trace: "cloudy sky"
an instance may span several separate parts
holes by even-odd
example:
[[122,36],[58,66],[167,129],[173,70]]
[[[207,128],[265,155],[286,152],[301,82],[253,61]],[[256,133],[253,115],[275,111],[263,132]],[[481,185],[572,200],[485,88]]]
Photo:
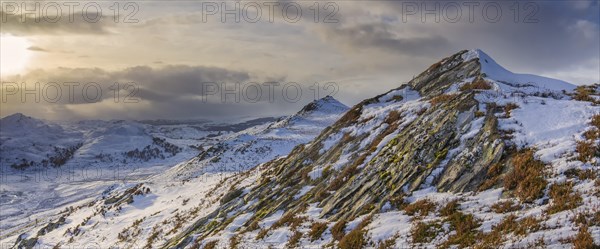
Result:
[[79,3],[42,1],[38,2],[2,2],[0,75],[2,79],[0,117],[20,112],[37,117],[56,120],[103,119],[185,119],[208,118],[222,120],[234,120],[241,117],[280,116],[294,112],[313,99],[330,94],[349,106],[397,87],[442,58],[464,49],[480,48],[509,70],[537,74],[560,79],[577,84],[598,83],[600,75],[599,1],[486,2],[336,1],[302,1],[295,2],[208,1],[84,2]]

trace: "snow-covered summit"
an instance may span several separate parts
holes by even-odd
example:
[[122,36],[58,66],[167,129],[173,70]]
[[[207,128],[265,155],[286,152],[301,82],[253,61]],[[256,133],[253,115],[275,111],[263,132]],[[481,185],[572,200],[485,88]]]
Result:
[[494,59],[480,49],[472,49],[474,50],[469,50],[462,54],[462,59],[466,62],[474,59],[478,59],[481,67],[480,71],[484,78],[489,79],[512,86],[523,87],[532,87],[554,91],[570,91],[574,90],[576,86],[561,80],[554,79],[536,75],[513,73],[497,63]]
[[30,117],[20,113],[16,113],[0,119],[0,168],[4,168],[10,165],[30,165],[34,163],[39,163],[51,156],[55,156],[59,150],[75,146],[80,142],[82,134],[77,131],[67,129],[57,124],[42,120]]
[[32,117],[29,117],[21,113],[16,113],[9,115],[0,119],[0,122],[15,121],[15,122],[19,121],[23,119],[29,119]]
[[303,109],[296,114],[298,115],[304,115],[308,113],[339,113],[348,110],[348,107],[333,97],[328,95],[328,96],[322,98],[314,101],[306,105]]
[[328,95],[328,96],[313,101],[303,107],[300,111],[277,122],[272,123],[269,127],[272,128],[278,128],[289,127],[302,125],[309,126],[326,126],[330,125],[335,121],[334,117],[337,117],[347,111],[350,108],[333,97]]
[[10,115],[0,119],[0,131],[5,132],[13,131],[16,129],[32,129],[48,125],[44,121],[27,116],[21,113],[17,113]]

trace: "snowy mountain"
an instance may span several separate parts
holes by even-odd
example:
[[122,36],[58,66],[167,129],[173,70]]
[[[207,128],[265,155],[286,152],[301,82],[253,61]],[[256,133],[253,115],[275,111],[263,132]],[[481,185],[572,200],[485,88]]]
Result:
[[164,248],[232,247],[241,246],[275,247],[346,248],[465,247],[498,248],[548,245],[556,247],[589,245],[600,242],[600,220],[598,216],[600,183],[597,179],[599,156],[598,148],[600,109],[595,101],[580,101],[575,97],[585,92],[592,96],[598,96],[597,86],[581,87],[543,77],[511,73],[497,64],[481,50],[459,52],[436,63],[406,85],[358,104],[311,142],[294,150],[287,157],[268,162],[256,173],[258,180],[250,184],[235,184],[247,175],[233,176],[226,182],[233,182],[221,188],[225,194],[214,211],[197,217],[191,225],[159,247]]
[[[26,116],[22,114],[15,114],[0,119],[0,212],[2,235],[5,229],[29,222],[30,217],[48,212],[53,212],[55,208],[100,194],[113,184],[146,178],[196,156],[199,152],[199,148],[218,142],[218,136],[249,124],[215,124],[210,122],[196,123],[162,123],[148,124],[132,121],[115,120],[111,121],[90,120],[77,122],[55,123]],[[259,119],[253,124],[262,124]],[[264,122],[271,120],[263,118]]]
[[208,172],[242,172],[261,164],[279,157],[287,155],[297,145],[309,142],[321,132],[323,128],[333,124],[349,108],[330,96],[312,102],[305,106],[302,110],[295,114],[277,121],[253,127],[234,134],[222,137],[223,141],[216,144],[204,151],[196,158],[173,169],[177,179],[187,179],[191,177],[195,177]]
[[[237,124],[224,124],[202,123],[187,124],[168,122],[146,122],[142,123],[129,121],[83,121],[63,126],[79,131],[84,142],[73,158],[69,160],[66,176],[71,177],[58,183],[53,179],[37,183],[38,189],[31,194],[16,190],[26,184],[31,184],[29,177],[22,179],[22,175],[8,175],[8,181],[3,184],[2,217],[6,218],[2,225],[7,231],[1,235],[4,239],[36,226],[39,219],[50,219],[54,216],[53,212],[91,200],[102,199],[112,194],[121,195],[128,192],[131,187],[140,187],[134,182],[144,182],[148,185],[154,182],[164,190],[197,194],[197,186],[172,187],[164,186],[179,182],[204,181],[209,177],[221,178],[227,175],[236,174],[242,170],[287,154],[297,145],[309,141],[324,128],[331,124],[348,108],[330,96],[311,103],[298,113],[292,116],[263,124],[269,118],[252,120]],[[154,158],[144,151],[154,151],[155,147],[168,147],[171,143],[185,150],[170,158]],[[76,176],[87,176],[91,167],[93,177],[101,169],[107,177],[77,178]],[[189,133],[181,134],[181,131],[194,131],[192,134],[204,135],[202,139],[191,139]],[[82,171],[73,170],[77,165],[86,165]],[[245,126],[251,127],[236,133],[230,132]],[[158,155],[164,155],[165,150],[159,150]],[[45,194],[52,198],[39,198]],[[145,160],[145,155],[149,155],[151,160]],[[29,220],[23,220],[23,216],[29,216]],[[172,193],[165,196],[172,199]],[[108,230],[113,231],[110,226],[105,226]],[[201,155],[188,160],[193,155]],[[167,170],[172,164],[177,166]],[[165,205],[168,209],[174,206]],[[137,152],[129,156],[131,151]]]
[[59,157],[72,157],[73,149],[77,149],[80,145],[82,136],[81,132],[67,130],[60,126],[55,124],[49,123],[17,113],[0,119],[0,167],[5,168],[10,165],[13,168],[26,168],[37,165],[56,166],[62,166],[66,161]]
[[124,183],[112,183],[102,194],[66,203],[58,208],[33,216],[37,220],[7,229],[0,236],[1,241],[28,248],[37,245],[52,247],[90,245],[102,248],[411,248],[486,248],[563,247],[592,248],[600,243],[600,115],[598,85],[579,86],[543,77],[509,72],[481,50],[463,50],[434,64],[407,84],[359,103],[348,110],[331,97],[311,103],[293,116],[235,133],[222,136],[220,140],[202,148],[198,157],[180,163],[162,173]]

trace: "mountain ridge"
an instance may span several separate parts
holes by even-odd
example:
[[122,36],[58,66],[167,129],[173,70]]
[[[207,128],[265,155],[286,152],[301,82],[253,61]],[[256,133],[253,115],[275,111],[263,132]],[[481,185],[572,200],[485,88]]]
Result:
[[[242,229],[266,217],[276,215],[278,210],[285,210],[280,218],[305,214],[306,204],[321,211],[309,216],[316,220],[325,220],[333,222],[362,219],[363,215],[391,208],[402,208],[402,204],[395,204],[405,196],[425,191],[434,192],[470,193],[502,186],[492,167],[501,163],[503,169],[501,175],[514,170],[512,164],[519,148],[501,127],[505,121],[511,119],[511,104],[501,99],[519,92],[534,99],[543,99],[540,105],[547,101],[572,101],[562,90],[573,89],[572,85],[561,82],[559,86],[547,84],[547,78],[529,76],[516,79],[513,83],[519,83],[523,80],[535,79],[545,81],[535,85],[510,85],[503,89],[499,87],[507,83],[492,78],[502,66],[493,66],[482,71],[481,61],[492,61],[482,52],[465,50],[444,59],[433,65],[406,85],[370,99],[365,100],[351,108],[343,117],[306,146],[297,148],[285,158],[267,163],[271,168],[262,178],[271,180],[248,189],[241,198],[235,198],[223,204],[213,213],[199,220],[164,246],[180,248],[203,241],[223,241],[223,237],[215,236],[228,227],[227,223],[220,226],[204,226],[208,221],[228,218],[234,212],[244,219],[237,221],[240,236],[250,239],[257,233]],[[310,190],[298,199],[290,199],[302,190],[301,186],[309,186]],[[553,92],[545,97],[537,97],[544,93]],[[495,98],[491,101],[479,96]],[[310,178],[302,176],[307,172]],[[499,88],[505,91],[492,91]],[[475,52],[478,56],[469,55]]]

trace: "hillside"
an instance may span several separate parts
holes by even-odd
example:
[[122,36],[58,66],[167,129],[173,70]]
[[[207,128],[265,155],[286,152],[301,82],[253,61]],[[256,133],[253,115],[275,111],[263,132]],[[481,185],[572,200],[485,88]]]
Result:
[[12,232],[5,240],[27,247],[34,245],[65,246],[89,243],[100,247],[197,248],[369,248],[456,247],[482,248],[565,247],[592,248],[600,243],[600,116],[598,85],[580,87],[561,81],[533,75],[512,73],[495,62],[490,56],[479,50],[464,50],[435,63],[408,83],[381,95],[363,101],[347,110],[329,98],[310,104],[297,114],[277,122],[232,134],[194,159],[180,164],[165,173],[132,183],[115,185],[100,196],[87,199],[46,217],[45,222]]
[[115,184],[143,179],[164,171],[183,161],[193,158],[205,148],[219,142],[219,137],[241,127],[258,125],[271,120],[267,119],[246,122],[239,124],[217,124],[209,122],[188,122],[170,123],[163,121],[144,123],[134,121],[114,120],[109,121],[91,120],[72,122],[53,122],[34,118],[18,113],[0,119],[0,237],[13,228],[32,223],[38,217],[45,217],[46,213],[54,213],[56,209],[98,195]]
[[[40,245],[54,244],[58,243],[65,244],[71,232],[61,235],[43,230],[49,223],[51,227],[72,224],[75,220],[96,218],[100,216],[111,221],[95,224],[93,233],[86,233],[83,226],[76,228],[61,228],[79,231],[72,234],[71,245],[82,243],[93,243],[108,247],[115,243],[120,235],[113,232],[139,218],[144,218],[152,210],[158,211],[157,222],[172,219],[172,215],[181,215],[177,210],[183,206],[197,209],[198,203],[204,203],[209,189],[226,177],[238,174],[259,164],[288,154],[296,145],[310,141],[349,108],[331,97],[325,97],[309,104],[296,114],[263,124],[253,121],[232,125],[228,127],[224,124],[209,124],[204,126],[205,130],[222,134],[217,136],[207,136],[200,140],[192,140],[188,137],[181,139],[171,139],[183,130],[195,129],[181,124],[155,124],[150,126],[128,121],[107,122],[99,121],[80,122],[74,125],[94,139],[84,144],[78,152],[82,154],[94,148],[104,148],[116,152],[125,150],[122,146],[136,144],[142,134],[161,135],[165,141],[175,141],[179,147],[189,150],[184,144],[193,142],[201,144],[193,149],[198,155],[189,160],[179,157],[165,158],[161,161],[151,160],[141,166],[130,172],[129,167],[140,160],[133,160],[123,164],[128,168],[109,168],[109,164],[115,160],[107,160],[103,166],[103,172],[123,174],[117,179],[87,179],[75,182],[71,181],[56,182],[52,181],[46,184],[58,189],[50,191],[48,186],[37,183],[40,189],[26,195],[21,190],[5,191],[8,199],[3,201],[1,214],[11,218],[3,221],[4,231],[0,236],[3,242],[31,243],[32,240],[22,241],[17,238],[25,238],[32,234]],[[224,132],[251,123],[258,124],[233,134]],[[73,164],[84,163],[86,159],[81,156],[77,156],[68,162]],[[2,186],[11,189],[21,186],[11,181]],[[19,210],[21,206],[30,205],[35,199],[37,207]],[[139,198],[140,192],[152,197],[140,202]],[[136,207],[123,210],[121,205],[133,204]],[[65,210],[73,215],[68,220],[64,218]],[[23,201],[28,195],[32,195],[32,201]],[[39,198],[42,192],[51,198]],[[29,219],[23,221],[22,215],[28,215]],[[159,163],[163,165],[154,167],[152,163]],[[127,157],[118,160],[129,160]]]
[[162,247],[191,248],[216,244],[222,247],[234,245],[341,247],[346,248],[374,247],[393,248],[419,245],[429,247],[457,245],[461,247],[525,247],[533,245],[566,245],[592,239],[600,243],[598,160],[598,122],[600,109],[594,101],[579,101],[572,99],[583,90],[567,83],[538,76],[511,73],[497,64],[479,49],[459,52],[433,65],[406,85],[358,104],[309,144],[297,148],[285,158],[269,162],[260,173],[259,180],[249,185],[236,186],[234,177],[224,191],[240,191],[236,198],[228,198],[213,212],[200,219]]

